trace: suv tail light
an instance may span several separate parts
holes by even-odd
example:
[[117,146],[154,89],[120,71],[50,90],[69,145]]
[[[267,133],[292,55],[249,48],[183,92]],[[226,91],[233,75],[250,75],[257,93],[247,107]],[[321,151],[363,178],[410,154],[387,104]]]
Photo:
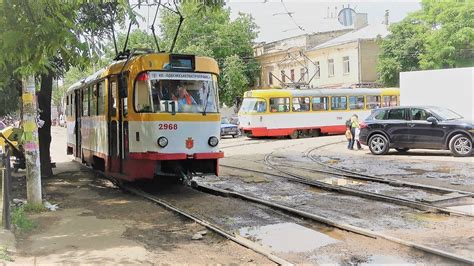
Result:
[[362,121],[359,125],[360,129],[366,128],[367,126],[367,124],[363,122]]

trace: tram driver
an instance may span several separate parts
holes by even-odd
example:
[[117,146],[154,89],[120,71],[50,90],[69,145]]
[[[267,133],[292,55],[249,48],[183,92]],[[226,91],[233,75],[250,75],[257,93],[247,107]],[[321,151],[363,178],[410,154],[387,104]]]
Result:
[[186,88],[182,85],[178,85],[177,89],[178,93],[178,94],[177,98],[176,96],[172,97],[178,102],[178,111],[181,112],[188,110],[193,105],[197,105],[197,103],[191,95],[187,92]]

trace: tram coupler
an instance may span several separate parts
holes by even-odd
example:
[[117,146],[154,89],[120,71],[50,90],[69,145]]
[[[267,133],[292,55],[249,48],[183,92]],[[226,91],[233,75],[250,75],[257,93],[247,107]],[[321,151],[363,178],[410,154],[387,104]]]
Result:
[[176,166],[178,167],[176,169],[182,183],[182,184],[195,188],[197,187],[197,183],[194,179],[193,181],[193,177],[192,173],[188,170],[187,170],[180,166]]

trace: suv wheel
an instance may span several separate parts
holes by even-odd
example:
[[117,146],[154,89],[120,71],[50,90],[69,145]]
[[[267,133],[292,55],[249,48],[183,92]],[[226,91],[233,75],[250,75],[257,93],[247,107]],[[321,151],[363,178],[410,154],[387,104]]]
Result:
[[454,156],[461,157],[470,156],[472,152],[472,145],[473,147],[472,141],[470,138],[463,134],[458,134],[451,138],[451,139],[449,143],[449,148],[451,152]]
[[380,134],[376,134],[372,136],[371,136],[368,143],[369,148],[372,154],[377,155],[382,155],[387,153],[389,149],[389,143],[386,137]]

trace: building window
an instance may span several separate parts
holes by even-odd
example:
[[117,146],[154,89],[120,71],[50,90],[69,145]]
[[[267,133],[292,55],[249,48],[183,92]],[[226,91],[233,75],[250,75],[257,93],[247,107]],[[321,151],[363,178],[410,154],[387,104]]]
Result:
[[320,78],[320,62],[318,61],[316,62],[315,63],[316,71],[315,78]]
[[343,56],[343,74],[346,75],[350,73],[350,69],[349,56],[345,56],[344,58]]
[[333,77],[334,75],[334,59],[328,59],[328,75],[329,77]]
[[281,79],[284,84],[286,81],[285,71],[283,69],[281,72],[281,78],[283,79]]
[[301,68],[300,71],[300,81],[305,81],[305,76],[306,70],[305,68]]
[[268,78],[269,84],[270,85],[274,84],[273,83],[273,76],[272,72],[269,72]]
[[291,81],[293,81],[294,83],[295,77],[295,73],[294,69],[291,69],[290,71]]

